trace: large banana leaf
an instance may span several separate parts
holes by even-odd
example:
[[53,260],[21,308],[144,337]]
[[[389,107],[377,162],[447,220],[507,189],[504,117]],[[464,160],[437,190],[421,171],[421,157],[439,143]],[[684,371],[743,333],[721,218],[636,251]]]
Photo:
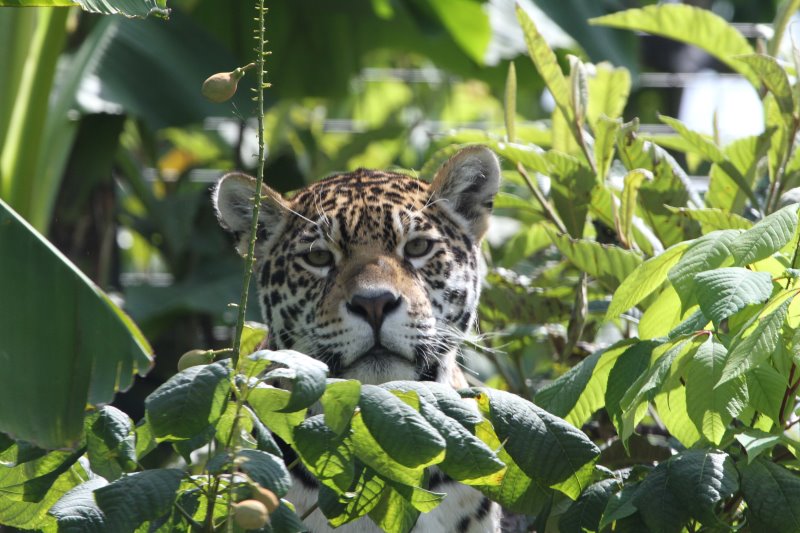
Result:
[[4,202],[0,199],[0,431],[45,448],[74,446],[80,439],[86,405],[110,402],[115,392],[131,386],[134,373],[144,374],[151,365],[151,348],[134,323],[96,286]]
[[113,1],[107,0],[0,0],[0,7],[70,7],[79,6],[85,11],[103,14],[121,14],[126,16],[143,18],[152,15],[168,18],[169,12],[166,8],[166,0],[117,0]]

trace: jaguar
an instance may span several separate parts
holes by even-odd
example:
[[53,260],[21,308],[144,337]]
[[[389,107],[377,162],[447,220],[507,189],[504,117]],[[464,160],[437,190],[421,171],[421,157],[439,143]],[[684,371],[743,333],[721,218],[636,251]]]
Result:
[[[441,166],[430,183],[405,174],[365,169],[330,176],[286,197],[266,186],[262,186],[254,268],[264,320],[269,328],[269,349],[293,349],[325,362],[332,377],[359,379],[362,383],[377,384],[395,380],[435,381],[459,389],[467,385],[457,361],[461,343],[475,323],[483,271],[481,247],[499,185],[500,167],[495,153],[483,146],[468,146],[455,154]],[[475,489],[454,482],[434,469],[428,487],[448,495],[434,511],[420,515],[414,533],[499,532],[500,508]],[[239,254],[247,253],[256,181],[240,172],[225,175],[214,189],[213,199],[221,225],[233,234]],[[288,497],[301,515],[316,503],[317,481],[301,469],[293,469],[294,483]],[[343,532],[362,533],[380,531],[369,519],[364,518],[336,529]],[[324,516],[316,509],[304,521],[312,532],[330,531]]]

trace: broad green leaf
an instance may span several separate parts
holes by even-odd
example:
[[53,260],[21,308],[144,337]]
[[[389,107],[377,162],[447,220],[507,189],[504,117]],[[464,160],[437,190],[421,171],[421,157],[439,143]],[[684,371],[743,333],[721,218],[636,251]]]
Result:
[[680,299],[676,291],[671,285],[667,284],[661,292],[648,307],[640,318],[638,326],[638,330],[640,338],[645,339],[653,339],[665,336],[684,319],[691,315],[695,309],[694,307],[682,312]]
[[659,287],[666,281],[667,273],[680,259],[691,243],[679,243],[671,247],[659,255],[649,259],[636,267],[622,282],[613,295],[611,303],[605,317],[611,319],[616,317],[635,306]]
[[229,377],[230,373],[229,360],[223,360],[211,364],[191,367],[173,376],[147,397],[145,404],[147,420],[157,441],[177,441],[190,439],[200,434],[222,415],[230,387]]
[[127,475],[112,483],[96,489],[94,493],[95,500],[105,516],[108,530],[117,532],[132,531],[143,522],[158,518],[168,512],[176,498],[178,489],[184,474],[180,469],[154,469]]
[[396,481],[402,484],[413,486],[420,486],[424,477],[424,466],[410,467],[401,464],[385,451],[367,428],[359,411],[354,416],[351,422],[353,453],[365,465],[379,474],[383,478]]
[[566,154],[552,150],[547,153],[547,159],[550,164],[551,189],[550,194],[557,212],[569,234],[576,238],[582,237],[591,196],[591,191],[596,182],[595,176],[589,168],[583,165],[576,159]]
[[101,477],[96,477],[75,487],[62,496],[48,511],[58,522],[58,531],[65,533],[104,533],[108,531],[105,515],[94,500],[94,491],[104,486],[108,485],[108,481]]
[[685,447],[692,447],[701,440],[702,435],[688,416],[687,407],[687,396],[685,387],[677,386],[664,386],[661,391],[654,398],[652,402],[659,418],[670,435]]
[[721,17],[708,10],[681,4],[663,4],[644,7],[640,9],[630,9],[591,19],[589,23],[655,34],[696,46],[704,50],[747,78],[758,87],[758,79],[750,69],[732,57],[738,55],[753,54],[753,49],[744,37]]
[[[763,157],[767,155],[769,149],[772,144],[781,142],[777,138],[773,139],[776,128],[769,128],[760,135],[738,139],[732,142],[723,149],[724,157],[738,170],[734,174],[729,169],[725,169],[714,163],[709,172],[709,188],[705,197],[707,206],[720,209],[725,212],[742,213],[746,200],[749,196],[746,191],[751,189],[759,172],[758,167]],[[738,174],[743,176],[747,186],[744,190],[736,182],[734,177]]]
[[[460,482],[472,485],[488,485],[499,484],[502,480],[506,469],[504,463],[498,459],[494,451],[464,427],[480,422],[480,419],[474,420],[478,412],[465,408],[467,403],[472,401],[462,399],[451,390],[434,383],[426,383],[403,381],[386,383],[382,386],[389,390],[406,392],[411,391],[417,392],[420,405],[420,413],[439,433],[446,440],[446,454],[444,460],[437,466],[447,475]],[[448,411],[452,413],[457,409],[457,419],[452,418],[440,410],[439,398],[443,404],[449,407]],[[458,420],[466,420],[466,424],[462,425]],[[467,410],[467,419],[461,414]],[[433,388],[437,394],[428,388]]]
[[[266,381],[272,378],[281,378],[282,387],[288,388],[290,394],[286,405],[279,410],[286,412],[291,412],[308,407],[318,400],[325,391],[328,368],[323,362],[293,350],[261,350],[249,356],[250,360],[256,362],[256,368],[266,368],[267,372],[261,379]],[[273,370],[274,365],[281,367]]]
[[797,473],[766,460],[760,458],[747,465],[738,465],[741,476],[741,489],[750,512],[771,531],[791,532],[795,533],[800,532],[800,508],[796,505],[800,498],[800,477]]
[[112,406],[104,406],[86,419],[87,454],[92,471],[102,476],[108,480],[114,480],[120,477],[122,473],[136,470],[137,464],[136,443],[136,435],[132,421],[126,414]]
[[532,20],[522,7],[517,5],[516,14],[522,28],[530,57],[551,93],[563,117],[570,126],[570,130],[574,132],[573,123],[574,115],[569,96],[570,92],[569,85],[561,70],[556,57]]
[[694,278],[694,284],[700,308],[704,315],[713,321],[717,327],[725,319],[743,309],[748,305],[765,302],[771,295],[773,286],[772,277],[768,272],[756,272],[740,267],[729,267],[698,273]]
[[637,198],[639,189],[644,181],[653,179],[652,173],[644,169],[636,169],[631,171],[625,176],[619,215],[619,225],[623,237],[628,244],[632,243],[632,228],[633,220],[636,210]]
[[[585,488],[594,462],[600,450],[581,431],[520,397],[506,392],[489,389],[475,389],[478,394],[475,399],[494,427],[498,437],[505,443],[505,449],[513,460],[527,475],[547,486],[554,486],[574,499]],[[570,486],[562,486],[567,481],[572,482]]]
[[[144,375],[150,368],[152,350],[142,334],[129,318],[93,283],[27,223],[0,200],[0,258],[0,287],[0,350],[14,371],[0,373],[0,431],[47,448],[75,447],[81,436],[86,405],[109,403],[116,392],[131,387],[134,374]],[[61,317],[57,320],[43,320],[46,316]],[[42,393],[41,384],[47,384],[46,394]]]
[[749,397],[749,406],[763,414],[777,424],[780,424],[780,409],[788,383],[787,378],[769,365],[762,364],[749,371],[746,375],[746,379]]
[[248,397],[248,402],[261,422],[288,444],[293,444],[293,429],[305,419],[306,409],[286,413],[282,411],[289,402],[290,392],[263,385],[250,391]]
[[349,491],[340,497],[336,492],[324,485],[320,485],[319,498],[319,508],[328,519],[332,526],[336,527],[353,520],[370,512],[380,501],[386,483],[375,471],[368,468],[362,468]]
[[793,298],[788,298],[775,309],[765,316],[761,316],[752,332],[744,338],[741,330],[731,342],[727,359],[722,372],[722,376],[716,386],[719,386],[747,372],[769,358],[780,340],[780,333],[786,318],[788,308]]
[[362,420],[370,433],[389,456],[400,464],[412,468],[439,463],[444,457],[446,443],[439,433],[428,423],[422,415],[389,392],[375,385],[362,385],[359,405]]
[[513,268],[520,261],[549,246],[551,241],[545,228],[549,229],[553,232],[554,228],[551,223],[542,223],[538,224],[532,224],[524,227],[505,244],[503,248],[502,265],[509,268]]
[[139,460],[155,449],[157,445],[150,426],[145,417],[137,425],[135,429],[136,439],[136,459]]
[[279,497],[285,496],[292,484],[291,477],[282,459],[272,454],[258,450],[244,449],[237,452],[234,461],[240,470],[261,486],[273,492]]
[[618,433],[625,443],[633,432],[634,427],[643,414],[643,405],[635,413],[631,424],[627,424],[627,419],[623,416],[624,412],[622,400],[630,387],[640,379],[648,369],[653,351],[660,344],[654,341],[644,341],[634,344],[618,357],[616,363],[609,373],[605,395],[605,403],[606,409]]
[[685,374],[686,386],[686,399],[688,416],[706,439],[713,444],[719,445],[731,420],[739,414],[746,405],[748,398],[747,388],[743,378],[733,380],[717,388],[713,386],[719,381],[727,355],[727,350],[723,345],[715,341],[713,337],[709,337],[698,349]]
[[597,181],[603,183],[607,176],[613,160],[617,133],[622,124],[621,119],[611,119],[602,114],[597,120],[594,127],[595,139],[594,151],[595,159],[595,166],[597,170]]
[[267,338],[268,330],[265,325],[253,322],[246,322],[243,328],[239,352],[240,362],[245,362],[249,360],[245,357],[256,351],[256,348]]
[[615,68],[609,64],[604,62],[596,65],[588,79],[589,98],[587,115],[588,121],[595,133],[595,137],[598,138],[598,128],[604,117],[614,122],[621,116],[626,106],[631,86],[631,79],[630,72],[624,67]]
[[694,282],[694,276],[698,273],[719,267],[732,253],[732,243],[741,233],[736,230],[723,230],[708,234],[694,241],[686,251],[678,262],[668,273],[668,278],[678,294],[682,303],[682,309],[685,311],[696,302],[696,295],[693,290]]
[[612,245],[604,245],[593,241],[573,239],[566,235],[548,232],[554,244],[575,266],[601,281],[605,286],[613,290],[633,271],[642,263],[642,258],[634,252]]
[[552,495],[552,490],[548,489],[539,482],[525,474],[513,460],[504,447],[488,420],[484,420],[476,426],[475,435],[488,445],[490,449],[497,450],[498,458],[508,467],[501,485],[489,485],[477,487],[482,492],[491,499],[501,504],[504,508],[514,512],[526,514],[536,514],[550,499]]
[[668,470],[668,483],[684,506],[694,518],[706,525],[711,526],[716,524],[715,510],[718,504],[735,493],[739,489],[738,475],[733,462],[727,453],[707,450],[685,450],[667,461],[669,465]]
[[670,475],[671,461],[668,460],[656,466],[638,486],[637,490],[632,499],[632,503],[638,510],[649,531],[664,533],[679,533],[690,518],[690,514],[677,493],[677,487],[673,487],[673,481]]
[[113,14],[119,14],[129,17],[145,18],[151,15],[168,19],[170,11],[167,7],[167,0],[120,0],[112,2],[108,0],[0,0],[0,7],[69,7],[80,6],[84,11],[108,15]]
[[255,439],[255,448],[282,457],[282,453],[272,434],[258,417],[254,411],[249,406],[244,406],[245,411],[251,420],[252,434]]
[[637,512],[636,508],[633,504],[633,499],[639,487],[640,483],[635,481],[629,481],[616,493],[611,495],[609,499],[601,520],[599,524],[599,529],[604,529],[613,522],[619,522]]
[[762,81],[764,85],[773,95],[786,122],[787,126],[791,126],[793,120],[794,106],[795,108],[791,85],[788,78],[786,70],[781,66],[775,58],[762,54],[752,54],[735,58],[748,66],[758,77]]
[[483,5],[471,0],[449,0],[445,2],[436,2],[426,6],[433,12],[447,30],[450,36],[464,53],[477,63],[482,65],[490,41],[492,37],[492,31],[488,14]]
[[736,238],[730,245],[731,252],[737,265],[741,266],[748,265],[770,256],[782,248],[794,236],[798,221],[798,204],[791,204],[769,215]]
[[245,442],[252,442],[250,435],[253,430],[253,416],[244,409],[239,410],[235,402],[228,402],[223,413],[217,421],[215,431],[215,437],[217,441],[224,444],[229,443],[234,447],[244,446]]
[[394,533],[407,533],[412,529],[417,520],[420,513],[405,496],[401,495],[393,486],[389,486],[383,491],[381,499],[375,507],[369,512],[369,516],[380,528],[383,531]]
[[558,531],[562,533],[582,533],[586,531],[597,531],[601,518],[612,493],[619,488],[619,482],[614,479],[607,479],[590,485],[576,501],[570,504],[566,511],[560,518],[558,524]]
[[360,397],[361,386],[360,382],[353,380],[337,380],[329,379],[325,392],[320,399],[323,408],[325,419],[325,424],[334,431],[339,434],[343,433],[348,426]]
[[323,415],[316,415],[306,419],[294,429],[295,448],[311,473],[322,482],[330,481],[342,491],[346,490],[355,478],[352,453],[343,436],[335,432],[324,423]]
[[770,450],[776,445],[785,441],[785,436],[772,434],[753,428],[745,428],[743,431],[735,436],[736,440],[743,446],[747,455],[747,464],[751,463],[761,454],[765,451]]
[[544,174],[550,174],[550,164],[545,157],[545,153],[539,146],[513,143],[497,142],[496,141],[484,143],[491,148],[501,157],[515,163],[520,163],[526,168]]
[[580,428],[591,416],[594,412],[605,406],[605,397],[609,373],[614,366],[617,360],[635,341],[631,339],[626,339],[618,342],[604,350],[598,350],[580,362],[552,383],[544,387],[535,395],[536,404],[557,416],[564,417],[566,421]]
[[696,209],[684,208],[668,208],[673,212],[682,216],[685,216],[700,223],[704,233],[708,233],[718,230],[737,229],[746,230],[752,227],[753,223],[741,216],[721,209],[713,208],[700,208]]

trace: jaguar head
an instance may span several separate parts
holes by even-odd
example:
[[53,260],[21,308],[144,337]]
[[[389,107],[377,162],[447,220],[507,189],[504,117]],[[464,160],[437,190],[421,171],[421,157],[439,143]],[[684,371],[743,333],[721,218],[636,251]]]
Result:
[[[270,348],[292,348],[327,363],[333,376],[358,379],[366,383],[380,383],[396,379],[431,380],[462,386],[456,364],[457,349],[467,330],[474,324],[482,275],[480,244],[485,233],[499,181],[500,170],[497,157],[485,147],[473,146],[461,150],[442,166],[430,184],[402,174],[361,169],[329,177],[302,189],[287,199],[265,185],[260,192],[261,202],[257,233],[255,273],[265,322],[270,327]],[[246,253],[256,180],[235,172],[222,177],[212,196],[222,225],[235,234],[240,253]]]

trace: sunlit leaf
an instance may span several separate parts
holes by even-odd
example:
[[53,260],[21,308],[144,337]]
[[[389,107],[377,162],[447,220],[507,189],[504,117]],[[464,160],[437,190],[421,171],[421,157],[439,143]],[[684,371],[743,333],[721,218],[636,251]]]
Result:
[[756,272],[740,267],[729,267],[698,273],[694,278],[694,284],[701,311],[719,327],[720,322],[751,304],[764,302],[770,297],[773,288],[772,277],[768,272]]
[[636,204],[639,189],[644,181],[653,179],[652,173],[643,169],[635,169],[628,173],[624,179],[624,185],[621,198],[621,202],[619,216],[619,224],[622,235],[626,242],[630,244],[632,240],[632,226],[633,220],[636,210]]
[[770,256],[782,248],[794,236],[798,220],[798,204],[792,204],[772,213],[737,237],[731,244],[731,252],[737,265],[742,266],[750,264]]
[[659,4],[645,7],[641,9],[630,9],[591,19],[589,23],[619,28],[646,32],[666,37],[699,47],[749,79],[754,85],[758,86],[758,79],[752,71],[732,57],[738,55],[753,54],[753,49],[744,37],[721,17],[708,10],[684,4]]
[[741,216],[718,208],[700,208],[696,209],[684,208],[669,208],[672,212],[700,222],[704,233],[709,233],[716,230],[737,229],[747,230],[752,227],[753,223]]
[[781,66],[775,58],[762,54],[753,54],[749,55],[736,57],[736,59],[746,64],[758,76],[765,86],[774,96],[788,127],[792,124],[794,110],[795,104],[794,103],[791,85],[788,78],[786,70]]
[[170,10],[166,8],[168,0],[120,0],[112,2],[105,0],[0,0],[0,7],[70,7],[79,6],[85,11],[103,14],[119,14],[131,17],[144,18],[151,15],[164,18],[168,18]]
[[[258,368],[265,368],[266,372],[263,379],[280,378],[282,385],[290,391],[287,403],[281,410],[285,412],[292,412],[310,406],[320,398],[325,391],[328,367],[318,360],[293,350],[261,350],[249,356],[250,360],[256,362]],[[277,368],[273,369],[273,365],[286,368]]]
[[614,289],[642,262],[642,258],[634,252],[616,246],[600,244],[594,241],[572,239],[568,236],[549,232],[552,241],[564,255],[579,268],[599,280],[608,288]]

